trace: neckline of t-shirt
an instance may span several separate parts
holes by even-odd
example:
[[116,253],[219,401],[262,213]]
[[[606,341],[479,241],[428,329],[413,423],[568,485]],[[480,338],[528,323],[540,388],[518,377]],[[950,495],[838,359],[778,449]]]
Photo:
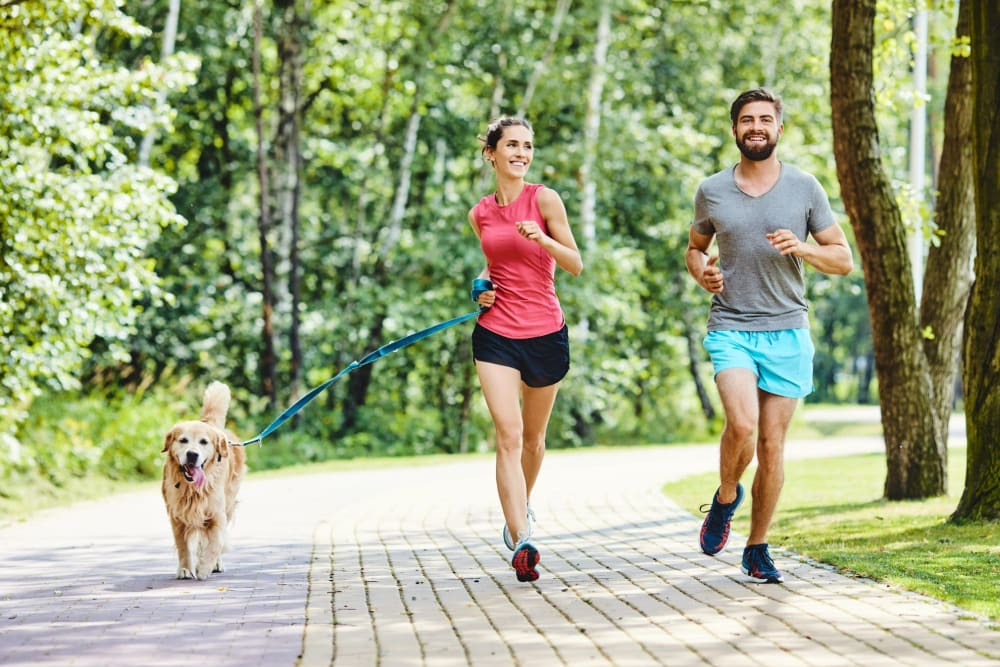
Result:
[[527,182],[523,182],[521,190],[515,198],[506,204],[500,204],[497,200],[497,193],[495,190],[493,197],[491,198],[493,203],[497,208],[502,209],[508,208],[518,201],[522,197],[532,184]]
[[760,199],[775,191],[778,185],[783,179],[785,171],[783,162],[779,161],[779,176],[768,190],[758,195],[751,194],[742,189],[739,185],[735,175],[735,170],[738,164],[732,167],[731,172],[734,187],[742,194],[752,199]]

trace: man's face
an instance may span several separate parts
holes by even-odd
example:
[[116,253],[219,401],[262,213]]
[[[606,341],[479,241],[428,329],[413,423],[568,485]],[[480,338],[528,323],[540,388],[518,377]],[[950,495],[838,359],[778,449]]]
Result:
[[742,154],[747,158],[754,161],[760,161],[770,158],[783,131],[783,126],[773,103],[765,101],[756,101],[745,104],[737,117],[736,124],[733,128],[733,134],[737,145]]

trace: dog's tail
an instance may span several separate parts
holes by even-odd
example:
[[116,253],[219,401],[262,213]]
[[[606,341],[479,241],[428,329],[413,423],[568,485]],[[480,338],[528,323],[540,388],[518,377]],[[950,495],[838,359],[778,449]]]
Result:
[[231,392],[226,384],[216,381],[212,381],[206,389],[200,419],[221,429],[224,429],[226,424],[226,417],[230,403],[231,397]]

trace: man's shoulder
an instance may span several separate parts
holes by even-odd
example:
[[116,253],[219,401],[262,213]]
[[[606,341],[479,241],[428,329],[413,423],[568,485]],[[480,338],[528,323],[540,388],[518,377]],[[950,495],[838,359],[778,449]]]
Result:
[[818,179],[810,173],[794,165],[782,161],[782,177],[789,180],[799,182],[818,183]]
[[729,166],[703,179],[699,185],[699,189],[703,191],[716,189],[721,187],[730,186],[734,183],[734,175],[733,177],[734,166]]

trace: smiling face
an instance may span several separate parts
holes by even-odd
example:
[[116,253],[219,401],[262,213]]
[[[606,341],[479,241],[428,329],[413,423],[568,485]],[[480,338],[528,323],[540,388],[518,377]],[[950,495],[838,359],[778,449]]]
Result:
[[517,178],[523,178],[527,172],[533,157],[533,134],[531,130],[521,125],[511,125],[504,128],[495,148],[486,148],[486,156],[493,164],[498,177]]
[[741,108],[736,118],[736,122],[732,129],[738,148],[745,157],[754,161],[760,161],[768,159],[772,154],[783,131],[783,126],[779,112],[774,103],[766,101],[754,101],[746,104]]

